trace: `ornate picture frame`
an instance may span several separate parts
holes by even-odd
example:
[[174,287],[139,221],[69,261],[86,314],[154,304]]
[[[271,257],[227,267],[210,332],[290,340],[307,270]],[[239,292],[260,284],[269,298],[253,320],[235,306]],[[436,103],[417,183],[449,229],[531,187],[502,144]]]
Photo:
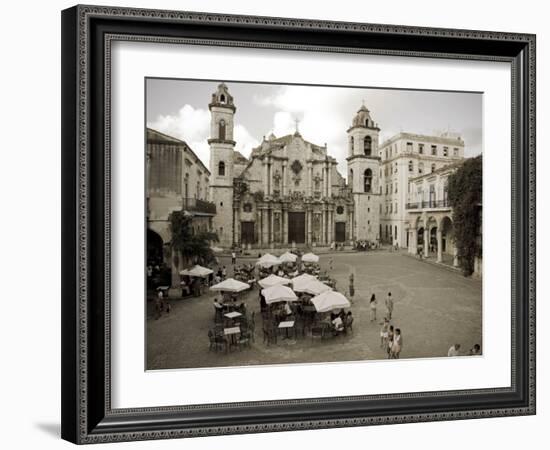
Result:
[[[91,6],[76,6],[62,12],[62,438],[78,444],[338,427],[535,414],[535,35],[526,34],[291,19]],[[111,46],[116,40],[175,44],[184,42],[193,44],[360,54],[507,62],[511,64],[512,140],[512,309],[511,313],[512,365],[510,386],[482,389],[281,400],[218,404],[114,409],[111,403],[111,354],[110,189],[111,178],[110,153]]]

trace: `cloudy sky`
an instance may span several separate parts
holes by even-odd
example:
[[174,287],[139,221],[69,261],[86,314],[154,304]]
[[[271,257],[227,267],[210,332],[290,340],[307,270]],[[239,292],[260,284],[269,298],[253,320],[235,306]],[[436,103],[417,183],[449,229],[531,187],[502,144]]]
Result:
[[[248,157],[252,148],[258,145],[263,137],[272,132],[278,137],[294,132],[298,119],[300,132],[305,139],[319,145],[328,144],[328,153],[340,161],[339,171],[345,176],[345,159],[348,139],[346,133],[354,115],[363,102],[371,112],[371,116],[381,129],[379,143],[401,131],[423,134],[438,134],[448,130],[459,133],[465,141],[465,156],[474,156],[482,152],[482,93],[461,93],[379,89],[257,84],[226,81],[237,108],[235,119],[235,131],[236,149]],[[147,126],[187,142],[208,167],[209,161],[209,149],[208,145],[210,117],[208,103],[219,82],[157,79],[148,79],[146,85],[146,118]]]

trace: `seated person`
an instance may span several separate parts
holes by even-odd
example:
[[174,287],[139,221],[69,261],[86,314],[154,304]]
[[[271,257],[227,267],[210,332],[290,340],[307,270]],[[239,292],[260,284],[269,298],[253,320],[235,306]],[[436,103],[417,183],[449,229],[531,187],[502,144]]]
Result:
[[189,284],[184,281],[182,281],[180,282],[181,292],[181,296],[183,297],[191,295],[191,292]]
[[338,315],[333,321],[332,319],[332,324],[336,332],[339,332],[344,330],[344,325],[342,320]]
[[344,309],[342,308],[338,314],[339,317],[343,320],[344,320],[346,315]]
[[214,306],[216,309],[217,310],[223,310],[224,307],[223,306],[218,300],[216,297],[214,300]]
[[286,315],[287,316],[292,315],[292,310],[289,305],[288,302],[285,302],[284,305],[284,311]]

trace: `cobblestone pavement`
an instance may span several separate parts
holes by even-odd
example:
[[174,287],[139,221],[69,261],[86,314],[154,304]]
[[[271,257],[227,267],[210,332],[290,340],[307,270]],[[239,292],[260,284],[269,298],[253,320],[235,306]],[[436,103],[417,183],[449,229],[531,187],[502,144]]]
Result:
[[[321,268],[328,271],[329,259],[333,260],[332,276],[337,280],[337,291],[347,292],[349,273],[355,273],[355,297],[351,309],[354,316],[353,333],[313,342],[310,336],[293,340],[279,340],[277,344],[268,346],[263,340],[257,289],[245,295],[248,311],[256,311],[256,328],[255,339],[250,348],[233,350],[228,353],[209,351],[208,331],[214,324],[213,293],[208,293],[199,298],[171,299],[172,311],[157,320],[153,318],[151,301],[148,306],[147,331],[147,369],[214,367],[271,364],[352,361],[371,359],[382,359],[387,357],[380,347],[379,322],[385,315],[384,299],[390,290],[395,303],[392,324],[402,330],[403,342],[401,358],[444,357],[453,343],[460,343],[465,354],[476,343],[482,344],[482,286],[480,280],[471,279],[444,268],[422,262],[400,253],[380,251],[365,253],[338,253],[321,255]],[[377,322],[371,322],[368,302],[373,292],[378,299]],[[222,258],[221,264],[228,266],[230,277],[232,273],[229,259]]]

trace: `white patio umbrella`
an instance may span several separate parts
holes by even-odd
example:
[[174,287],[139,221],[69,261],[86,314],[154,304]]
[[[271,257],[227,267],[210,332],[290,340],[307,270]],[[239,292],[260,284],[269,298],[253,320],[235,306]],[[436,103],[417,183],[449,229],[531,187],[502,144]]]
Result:
[[264,297],[267,304],[286,301],[296,301],[297,297],[295,293],[289,287],[278,284],[262,290],[261,292]]
[[281,263],[285,263],[294,262],[297,260],[297,255],[291,253],[287,251],[280,256],[279,255],[279,260]]
[[266,268],[281,264],[281,263],[277,257],[271,254],[267,253],[260,257],[256,263],[256,265]]
[[215,291],[232,292],[240,292],[246,290],[251,286],[249,284],[236,280],[232,278],[229,278],[221,282],[210,287],[210,289]]
[[185,269],[181,271],[180,272],[181,275],[185,275],[195,277],[206,277],[214,272],[210,269],[199,265],[195,265],[190,269]]
[[329,286],[323,283],[318,280],[312,280],[304,286],[302,292],[304,292],[315,296],[320,294],[326,291],[330,291],[332,288]]
[[307,284],[311,281],[316,279],[316,277],[312,275],[305,273],[303,274],[298,276],[291,279],[292,284],[295,291],[302,292]]
[[340,293],[335,291],[329,290],[331,291],[326,291],[312,298],[311,300],[317,312],[328,312],[337,309],[346,308],[350,307],[350,303],[346,297]]
[[319,261],[319,256],[312,253],[307,253],[302,256],[302,262],[311,262],[315,263]]
[[272,286],[279,285],[286,285],[290,283],[290,280],[273,274],[270,275],[262,279],[258,282],[262,288],[268,288]]

